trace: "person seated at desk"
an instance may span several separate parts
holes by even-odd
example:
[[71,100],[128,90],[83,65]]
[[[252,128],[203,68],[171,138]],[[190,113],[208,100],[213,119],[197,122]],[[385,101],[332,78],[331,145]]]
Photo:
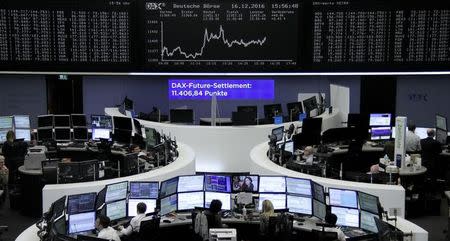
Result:
[[122,225],[118,227],[119,231],[120,231],[119,236],[129,236],[134,233],[138,233],[140,229],[141,220],[142,221],[146,218],[146,214],[145,214],[147,209],[146,204],[142,202],[141,202],[137,204],[137,215],[131,219],[130,223],[126,229]]
[[108,240],[117,241],[121,241],[117,231],[110,226],[110,218],[106,216],[102,215],[98,215],[95,223],[95,227],[98,232],[98,233],[97,237],[100,238]]
[[3,143],[2,149],[2,153],[4,156],[6,165],[9,170],[9,175],[8,179],[10,188],[13,185],[17,184],[18,174],[18,168],[23,164],[25,157],[27,153],[27,145],[24,141],[15,142],[15,133],[12,131],[8,131],[6,137],[7,141]]
[[405,136],[405,148],[406,152],[417,152],[421,150],[420,142],[420,138],[415,132],[416,127],[414,123],[409,123],[408,125],[408,129]]
[[[346,239],[345,235],[342,230],[336,227],[327,227],[323,229],[326,232],[336,232],[338,237],[338,240],[341,241],[345,241]],[[337,220],[337,216],[334,214],[330,212],[327,212],[325,216],[325,222],[330,225],[335,226],[336,226]]]
[[209,209],[204,212],[206,216],[208,223],[208,228],[221,228],[223,227],[222,223],[221,214],[222,202],[219,200],[215,199],[211,201]]
[[421,140],[420,142],[422,150],[422,164],[430,170],[428,175],[435,177],[439,169],[438,167],[439,155],[442,151],[442,149],[440,143],[434,139],[435,134],[435,130],[433,129],[428,129],[427,132],[427,138]]
[[260,233],[263,237],[267,236],[269,228],[269,221],[270,217],[276,217],[277,215],[274,211],[274,207],[271,201],[266,199],[267,200],[264,200],[262,204],[262,208],[260,216]]
[[308,146],[306,147],[305,148],[302,156],[302,160],[304,160],[306,164],[311,165],[313,164],[314,154],[314,148],[312,146]]

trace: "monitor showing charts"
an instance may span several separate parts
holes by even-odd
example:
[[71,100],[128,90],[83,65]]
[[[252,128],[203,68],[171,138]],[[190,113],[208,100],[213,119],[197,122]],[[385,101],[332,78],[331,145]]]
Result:
[[128,183],[126,180],[125,182],[121,182],[113,184],[110,184],[106,186],[106,192],[105,201],[106,203],[115,201],[117,200],[126,199],[128,190]]
[[325,203],[325,195],[323,186],[315,182],[312,182],[313,192],[313,198],[323,203]]
[[336,207],[332,206],[331,209],[331,213],[335,214],[337,217],[337,221],[336,225],[341,226],[355,227],[359,227],[359,213],[358,209],[347,208],[341,207]]
[[38,121],[38,128],[42,128],[51,127],[52,129],[53,125],[53,115],[42,115],[37,117]]
[[159,187],[159,183],[157,182],[130,182],[130,199],[157,199],[158,197]]
[[292,194],[297,194],[310,196],[312,195],[311,186],[311,181],[307,179],[298,178],[286,177],[286,185],[287,193]]
[[286,209],[286,194],[282,194],[264,193],[260,193],[259,198],[258,206],[258,210],[262,210],[262,205],[264,200],[269,200],[271,201],[273,205],[275,210]]
[[437,113],[436,117],[436,121],[435,126],[437,129],[448,130],[447,125],[447,118],[441,115],[438,115]]
[[101,140],[99,139],[104,139],[111,140],[111,130],[109,129],[92,129],[92,139],[96,141]]
[[127,217],[127,204],[126,200],[120,200],[118,201],[117,201],[106,204],[106,216],[110,218],[111,221],[122,219],[126,217]]
[[192,210],[196,208],[197,207],[204,207],[204,192],[192,192],[188,193],[178,193],[178,210]]
[[366,193],[360,192],[358,194],[358,198],[361,211],[362,210],[368,211],[372,213],[377,214],[379,213],[378,204],[379,201],[377,196],[374,196]]
[[261,175],[260,180],[259,192],[278,192],[278,193],[287,191],[286,190],[286,181],[285,177],[281,176],[262,176]]
[[70,234],[89,231],[95,229],[96,214],[95,210],[94,212],[81,213],[77,214],[69,215],[68,221],[69,227],[69,231],[68,229],[69,234]]
[[313,199],[312,203],[313,207],[313,216],[314,216],[322,220],[324,220],[326,215],[327,209],[326,211],[326,206],[325,204],[314,199]]
[[211,201],[216,199],[221,201],[222,205],[222,210],[231,210],[231,194],[229,193],[210,192],[205,192],[205,203],[204,207],[209,209]]
[[150,213],[155,212],[156,204],[156,199],[129,199],[128,202],[128,217],[133,217],[137,215],[137,205],[140,203],[145,203],[146,205],[146,213]]
[[232,186],[233,192],[256,192],[258,191],[259,183],[259,176],[253,175],[236,175],[232,177]]
[[74,214],[86,212],[95,211],[95,205],[97,193],[83,193],[85,194],[72,195],[68,196],[67,203],[67,213],[70,214]]
[[205,177],[205,191],[221,192],[225,192],[227,193],[231,192],[231,177],[226,175],[222,175],[206,174]]
[[193,175],[191,176],[179,176],[178,179],[178,192],[184,192],[203,191],[204,189],[204,176],[202,175]]
[[282,140],[283,138],[284,130],[284,126],[283,126],[276,128],[272,129],[272,135],[276,136],[276,140],[277,142]]
[[361,213],[360,219],[361,225],[360,223],[360,228],[364,230],[367,230],[374,233],[378,233],[378,229],[375,222],[375,218],[376,216],[378,219],[378,215],[368,212],[362,210]]
[[177,190],[178,178],[176,177],[162,182],[161,181],[160,196],[161,197],[165,197],[173,194],[177,192]]
[[23,140],[28,142],[31,141],[31,133],[30,129],[16,129],[15,132],[16,139],[25,139]]
[[178,202],[177,199],[177,194],[175,194],[161,199],[160,210],[160,214],[163,215],[164,215],[177,211],[178,208],[177,207]]
[[111,116],[99,115],[91,115],[91,124],[92,128],[107,129],[111,130],[113,129],[112,120]]
[[17,130],[17,128],[22,129],[30,129],[30,120],[29,116],[25,115],[15,115],[14,118],[14,125]]
[[358,208],[357,199],[357,192],[352,190],[347,190],[330,188],[329,189],[330,205],[335,206],[347,207],[352,208]]
[[13,117],[11,116],[4,116],[0,117],[0,129],[13,129]]
[[289,210],[289,212],[300,214],[308,215],[312,215],[312,202],[311,197],[298,196],[294,195],[287,195],[287,207]]
[[389,126],[385,126],[387,127],[372,127],[371,130],[371,140],[387,140],[391,139],[392,133],[392,128]]
[[447,144],[447,140],[448,134],[446,130],[438,129],[436,129],[436,141],[438,141],[441,145],[445,145]]
[[70,128],[71,127],[71,123],[70,116],[68,115],[54,115],[54,127]]
[[373,127],[374,126],[390,126],[391,124],[391,114],[389,113],[371,113],[370,116],[369,122],[369,126]]

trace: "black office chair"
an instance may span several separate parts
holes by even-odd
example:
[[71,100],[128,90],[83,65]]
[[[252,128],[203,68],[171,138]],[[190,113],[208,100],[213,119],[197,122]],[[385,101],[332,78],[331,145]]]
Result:
[[338,236],[337,232],[328,232],[316,230],[312,230],[312,240],[319,241],[338,241]]
[[159,240],[159,238],[160,218],[153,218],[153,219],[141,221],[140,228],[139,232],[135,240],[138,241],[154,241]]

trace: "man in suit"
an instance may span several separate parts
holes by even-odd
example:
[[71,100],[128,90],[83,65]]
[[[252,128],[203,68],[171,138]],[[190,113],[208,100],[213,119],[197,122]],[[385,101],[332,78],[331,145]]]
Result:
[[438,174],[439,166],[439,155],[442,151],[442,149],[440,143],[434,139],[433,139],[435,135],[435,130],[433,129],[428,129],[427,132],[427,138],[421,140],[422,156],[422,162],[425,167],[427,167],[429,176],[433,178],[438,178],[439,172]]

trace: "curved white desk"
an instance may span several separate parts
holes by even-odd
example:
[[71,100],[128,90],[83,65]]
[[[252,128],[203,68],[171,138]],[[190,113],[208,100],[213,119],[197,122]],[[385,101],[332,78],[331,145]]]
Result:
[[[272,124],[265,125],[243,126],[212,126],[180,125],[154,122],[143,120],[139,120],[141,125],[145,127],[153,128],[162,133],[173,136],[179,141],[191,146],[196,151],[196,170],[206,172],[248,172],[251,166],[249,156],[251,149],[256,145],[267,140],[272,129],[281,126]],[[340,111],[335,108],[332,114],[325,113],[317,117],[322,117],[322,131],[332,128],[341,127],[343,118]],[[118,108],[105,108],[105,114],[112,116],[125,116],[119,112]],[[302,122],[298,122],[283,123],[286,129],[292,123],[297,126],[301,126]]]
[[161,181],[169,179],[176,176],[185,175],[190,175],[195,174],[195,154],[191,147],[178,143],[179,156],[175,161],[166,166],[148,172],[130,176],[100,181],[66,184],[46,185],[43,189],[43,213],[48,210],[52,203],[64,195],[70,195],[91,192],[98,192],[108,184],[124,181]]

